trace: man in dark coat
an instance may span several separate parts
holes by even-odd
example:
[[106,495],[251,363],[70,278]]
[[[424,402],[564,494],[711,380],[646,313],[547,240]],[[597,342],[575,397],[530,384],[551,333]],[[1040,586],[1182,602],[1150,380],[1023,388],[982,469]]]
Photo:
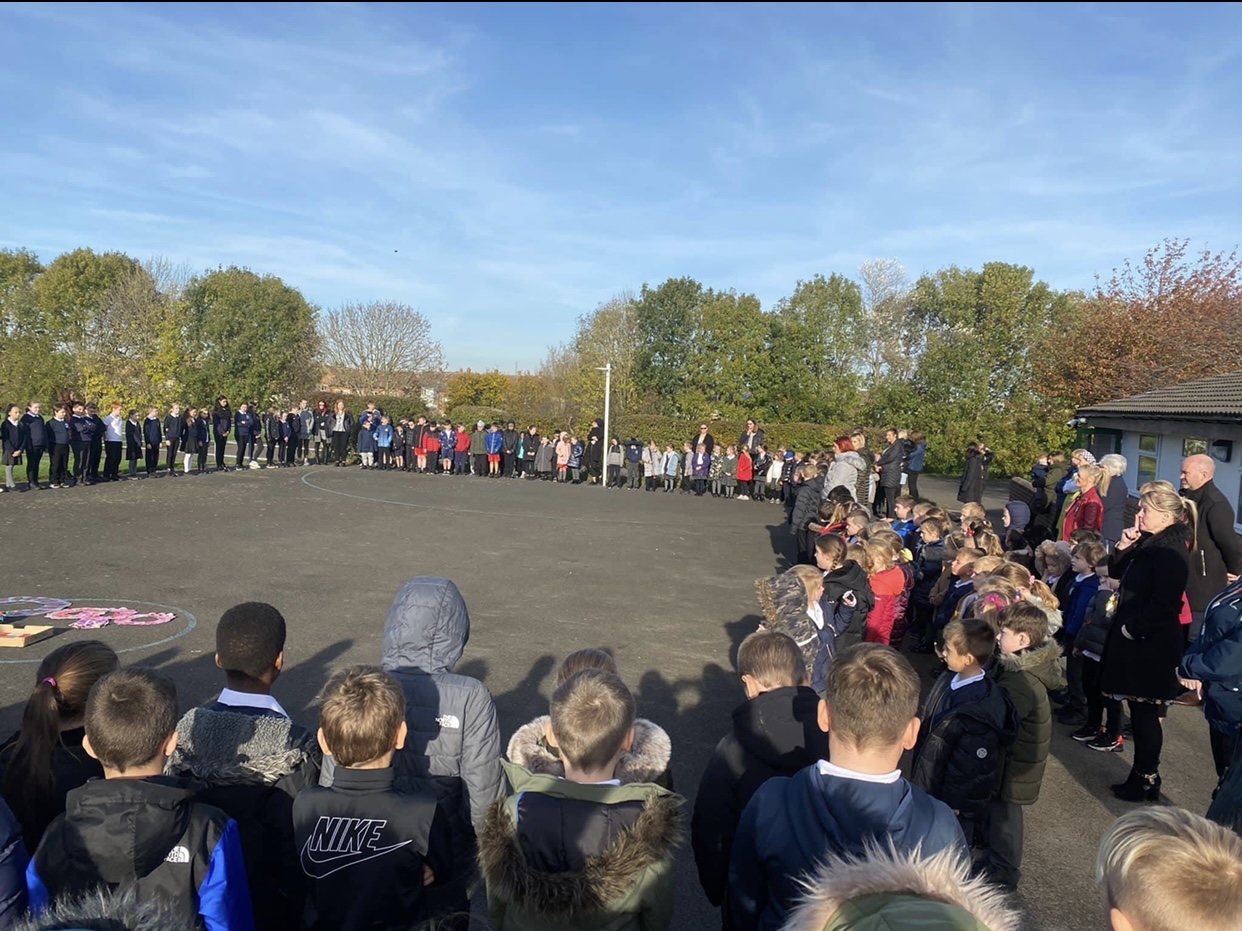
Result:
[[1181,477],[1185,496],[1195,502],[1198,512],[1196,549],[1192,553],[1190,574],[1186,590],[1192,613],[1191,639],[1197,638],[1202,625],[1204,611],[1211,599],[1237,577],[1242,569],[1242,540],[1234,530],[1233,509],[1224,495],[1214,484],[1215,462],[1210,456],[1200,454],[1187,457],[1182,464]]

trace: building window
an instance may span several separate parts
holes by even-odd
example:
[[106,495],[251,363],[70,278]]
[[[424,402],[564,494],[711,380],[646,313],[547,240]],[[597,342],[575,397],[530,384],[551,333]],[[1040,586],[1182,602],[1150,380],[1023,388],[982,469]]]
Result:
[[1139,440],[1138,473],[1138,484],[1140,488],[1145,484],[1156,480],[1159,463],[1159,437],[1155,435],[1140,435]]
[[1207,454],[1209,445],[1207,439],[1191,438],[1186,438],[1183,442],[1183,458],[1194,455]]

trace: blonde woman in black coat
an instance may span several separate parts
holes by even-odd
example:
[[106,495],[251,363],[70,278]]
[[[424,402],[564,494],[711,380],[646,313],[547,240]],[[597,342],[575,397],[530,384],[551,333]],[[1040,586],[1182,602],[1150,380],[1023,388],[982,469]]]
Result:
[[1158,801],[1161,783],[1158,770],[1163,741],[1162,719],[1170,702],[1182,692],[1177,673],[1183,650],[1181,617],[1197,515],[1194,503],[1169,490],[1158,489],[1142,494],[1135,526],[1125,529],[1109,561],[1110,576],[1120,579],[1117,604],[1102,656],[1101,692],[1128,700],[1134,737],[1134,764],[1127,781],[1111,787],[1118,798],[1129,801]]

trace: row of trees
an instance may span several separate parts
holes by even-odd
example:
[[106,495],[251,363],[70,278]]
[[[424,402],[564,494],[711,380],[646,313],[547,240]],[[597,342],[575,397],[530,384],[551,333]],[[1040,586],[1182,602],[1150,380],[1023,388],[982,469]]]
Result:
[[8,400],[55,399],[68,389],[81,397],[135,406],[174,399],[203,403],[222,393],[236,398],[285,401],[308,395],[320,387],[326,365],[332,368],[334,386],[358,394],[392,395],[414,391],[425,373],[443,370],[443,355],[423,314],[395,301],[349,304],[323,314],[295,288],[274,277],[231,266],[196,275],[162,258],[141,262],[120,252],[101,253],[80,249],[62,255],[45,267],[27,250],[0,250],[0,396]]
[[929,469],[958,469],[966,442],[982,437],[999,454],[999,468],[1021,474],[1040,452],[1074,442],[1066,421],[1078,407],[1240,367],[1242,356],[1242,266],[1236,254],[1190,253],[1186,241],[1166,241],[1086,291],[1055,291],[1024,266],[995,262],[978,269],[945,268],[910,282],[898,262],[883,260],[864,264],[855,280],[838,274],[797,282],[791,294],[765,310],[754,295],[705,287],[689,277],[615,297],[579,319],[573,339],[551,349],[538,373],[511,378],[497,373],[463,375],[447,388],[452,401],[494,407],[531,421],[579,424],[602,410],[602,365],[612,363],[613,413],[621,430],[628,419],[664,416],[677,428],[704,417],[777,423],[900,425],[921,429],[929,438]]

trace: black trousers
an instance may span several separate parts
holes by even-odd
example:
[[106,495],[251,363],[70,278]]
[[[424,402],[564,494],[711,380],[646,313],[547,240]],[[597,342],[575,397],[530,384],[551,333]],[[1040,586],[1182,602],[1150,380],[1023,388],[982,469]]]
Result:
[[921,473],[914,471],[906,472],[907,476],[907,487],[909,495],[913,497],[917,500],[919,498],[918,485],[918,478]]
[[123,444],[119,441],[106,441],[105,446],[106,451],[103,477],[107,480],[116,480],[119,476],[119,467],[122,456],[122,450]]
[[144,446],[146,472],[148,476],[153,476],[159,467],[160,451],[159,446]]
[[620,487],[622,485],[621,476],[621,465],[607,465],[607,485],[614,486]]
[[285,464],[291,466],[295,464],[300,441],[296,439],[290,439],[282,443],[283,456]]
[[1114,740],[1121,734],[1122,724],[1121,702],[1116,699],[1104,696],[1100,689],[1103,664],[1084,656],[1079,658],[1082,660],[1081,679],[1087,707],[1087,724],[1097,730],[1103,725],[1107,736]]
[[994,880],[1012,889],[1016,887],[1020,878],[1024,839],[1024,825],[1023,806],[995,799],[990,803],[986,816],[986,832],[988,847],[985,857],[986,867]]
[[175,465],[180,443],[180,438],[174,438],[169,441],[166,456],[166,469],[171,474],[175,473]]
[[1215,728],[1209,728],[1209,736],[1213,758],[1218,780],[1223,777],[1230,764],[1239,742],[1239,737],[1236,732],[1229,734],[1220,731]]
[[877,508],[882,496],[884,512],[884,516],[891,519],[895,516],[895,503],[900,491],[900,486],[890,486],[886,485],[881,487],[882,495],[877,493]]
[[32,488],[38,483],[41,464],[42,459],[46,450],[45,446],[35,446],[29,448],[26,452],[26,467],[27,481]]
[[88,464],[88,475],[94,481],[100,480],[100,466],[103,450],[103,443],[102,439],[95,439],[90,442],[90,446]]
[[348,450],[348,441],[349,437],[348,433],[341,431],[334,431],[332,434],[332,441],[334,457],[337,462],[344,463]]
[[69,445],[53,445],[50,454],[50,470],[49,483],[56,485],[63,485],[67,483],[68,473],[67,467],[70,449]]
[[82,481],[88,476],[89,442],[75,439],[71,441],[73,456],[72,474],[75,481]]
[[1160,707],[1152,702],[1128,701],[1133,735],[1134,757],[1133,767],[1136,772],[1143,775],[1150,775],[1158,772],[1163,743],[1163,729],[1160,717]]
[[502,475],[507,477],[514,474],[516,456],[514,452],[502,452],[501,471]]
[[488,471],[487,454],[472,454],[474,476],[485,476]]
[[228,439],[227,435],[223,436],[216,434],[215,439],[215,460],[217,472],[225,468],[225,447]]
[[310,441],[309,437],[303,437],[298,440],[297,447],[297,458],[304,462],[308,461],[310,452]]
[[204,442],[197,445],[196,451],[197,455],[197,470],[200,474],[206,471],[208,456],[208,444]]
[[236,466],[241,467],[248,458],[254,458],[255,443],[253,435],[237,435],[235,439],[237,446]]

